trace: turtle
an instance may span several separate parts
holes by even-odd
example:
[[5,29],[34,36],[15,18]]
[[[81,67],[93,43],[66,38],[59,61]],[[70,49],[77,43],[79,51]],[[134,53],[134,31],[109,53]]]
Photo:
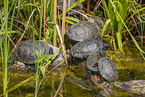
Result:
[[83,41],[87,39],[94,38],[92,37],[97,37],[101,39],[100,36],[101,32],[99,32],[98,28],[92,23],[88,21],[82,21],[77,23],[76,23],[66,28],[65,35],[67,37],[74,42],[78,42]]
[[104,50],[100,49],[100,50],[94,53],[89,55],[86,62],[86,66],[85,66],[87,70],[88,74],[87,72],[87,77],[85,78],[89,79],[91,74],[92,73],[93,73],[97,74],[98,72],[98,61],[103,55],[103,58],[106,54],[106,52]]
[[[17,48],[12,52],[11,57],[11,65],[13,65],[15,60],[18,59],[23,62],[27,64],[35,64],[36,60],[35,59],[34,42],[33,40],[23,40],[25,41],[21,41]],[[35,50],[38,51],[39,51],[39,43],[40,41],[40,45],[41,55],[42,53],[44,57],[45,56],[49,54],[53,54],[53,49],[47,45],[44,41],[36,40],[35,41]],[[38,58],[36,55],[36,59],[38,59]]]
[[83,58],[87,58],[88,56],[89,55],[97,52],[98,51],[100,50],[98,49],[107,50],[110,46],[111,45],[107,43],[103,43],[102,40],[94,38],[90,38],[92,39],[87,39],[81,42],[76,43],[71,49],[70,52],[70,56],[83,59]]
[[[106,54],[107,53],[103,50],[101,50],[99,51],[98,51],[94,53],[89,55],[87,59],[86,66],[87,69],[92,72],[96,72],[97,74],[98,71],[98,67],[97,69],[98,63],[99,58],[100,59],[102,55],[105,56]],[[101,51],[101,55],[100,54]]]
[[113,59],[112,61],[109,57],[105,56],[106,57],[101,57],[98,61],[98,70],[100,78],[100,82],[99,80],[98,83],[103,83],[103,81],[104,79],[108,81],[116,81],[118,78],[118,72],[113,61]]
[[[74,10],[79,11],[77,12],[71,10],[66,13],[73,16],[76,18],[78,18],[77,16],[78,15],[80,15],[79,19],[80,18],[81,20],[82,18],[82,17],[78,12],[81,12],[82,8],[83,10],[83,6],[80,2],[79,4],[72,8]],[[66,8],[68,8],[72,6],[75,2],[80,1],[78,0],[70,0],[70,3],[68,0],[66,3]],[[60,13],[64,10],[62,8],[63,4],[63,0],[58,0],[57,4],[59,7],[59,11]]]

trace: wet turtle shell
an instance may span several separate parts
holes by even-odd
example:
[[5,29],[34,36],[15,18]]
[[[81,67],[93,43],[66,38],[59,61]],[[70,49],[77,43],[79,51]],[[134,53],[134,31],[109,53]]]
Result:
[[[71,7],[74,3],[78,1],[79,0],[70,0],[70,3],[68,0],[66,3],[66,8],[67,8]],[[73,10],[79,11],[79,12],[83,9],[83,5],[80,3],[74,7]],[[62,8],[59,8],[62,12],[63,0],[58,0],[57,5],[61,7]],[[70,10],[69,12],[66,12],[71,15],[76,15],[80,13],[75,12]]]
[[98,62],[98,70],[100,74],[105,80],[110,81],[116,81],[118,78],[118,73],[114,63],[110,58],[106,57],[103,57],[99,59]]
[[[24,40],[23,42],[22,40],[16,49],[12,54],[11,57],[11,65],[13,64],[16,58],[17,58],[21,61],[27,64],[35,64],[36,60],[35,59],[34,42],[33,40]],[[48,54],[53,54],[53,49],[48,46],[44,41],[40,41],[40,45],[41,55],[42,53],[44,57],[45,56]],[[39,51],[39,40],[36,40],[35,43],[35,50],[38,51]],[[37,60],[37,55],[36,58]]]
[[98,36],[100,36],[101,32],[99,32],[98,28],[92,23],[88,21],[83,21],[76,23],[72,25],[67,28],[65,34],[70,40],[77,41],[83,41],[90,38]]
[[88,56],[86,64],[86,67],[89,71],[98,72],[98,66],[97,68],[98,62],[98,61],[100,58],[101,57],[99,53],[97,53],[99,52],[92,54]]
[[70,51],[70,55],[77,58],[85,58],[89,55],[93,53],[97,53],[96,52],[100,50],[98,49],[107,50],[110,46],[110,44],[104,43],[100,40],[95,38],[91,38],[93,39],[87,39],[81,42],[79,42],[72,47]]

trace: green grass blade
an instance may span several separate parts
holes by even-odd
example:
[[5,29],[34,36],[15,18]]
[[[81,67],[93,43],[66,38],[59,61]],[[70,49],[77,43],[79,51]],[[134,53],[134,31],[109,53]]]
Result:
[[118,32],[116,34],[118,45],[120,51],[123,51],[122,45],[121,34],[122,33]]
[[104,33],[108,25],[111,21],[111,19],[108,19],[105,23],[102,30],[101,35],[102,39],[104,34]]
[[139,45],[135,39],[126,25],[118,12],[115,6],[111,0],[110,1],[112,4],[115,10],[123,24],[127,30],[131,37],[136,46],[139,50],[140,51],[145,54],[145,52],[141,49]]
[[[111,12],[110,5],[108,8],[106,2],[107,1],[103,0],[103,2],[107,15],[108,19],[109,19],[113,20],[111,14],[111,13],[110,10]],[[113,25],[113,21],[111,21],[110,23],[110,27],[111,29]]]
[[126,24],[130,19],[131,17],[132,19],[132,15],[133,16],[139,12],[145,10],[145,7],[142,8],[134,12],[125,22]]

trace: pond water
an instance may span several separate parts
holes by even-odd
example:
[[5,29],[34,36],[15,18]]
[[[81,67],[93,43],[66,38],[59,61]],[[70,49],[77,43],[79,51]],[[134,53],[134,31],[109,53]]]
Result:
[[[99,92],[99,90],[95,90],[95,87],[88,82],[85,78],[85,76],[82,71],[79,67],[79,62],[74,62],[77,64],[70,69],[72,70],[68,70],[64,71],[65,70],[65,66],[57,68],[50,73],[44,80],[41,86],[40,87],[38,94],[38,97],[53,97],[55,94],[63,77],[64,73],[62,72],[66,72],[66,75],[59,92],[57,95],[57,97],[61,97],[62,94],[63,96],[64,97],[94,97],[95,93]],[[126,44],[124,47],[125,52],[113,51],[106,51],[106,55],[113,60],[119,73],[119,79],[118,79],[121,83],[122,81],[139,80],[145,80],[145,62],[137,49],[131,45]],[[9,81],[8,88],[10,88],[19,83],[29,78],[34,75],[34,72],[28,69],[18,70],[16,70],[9,68],[8,72],[9,76]],[[33,79],[24,84],[20,87],[14,90],[9,93],[9,97],[34,97],[35,86],[34,79]],[[0,64],[0,78],[1,76],[0,83],[0,95],[2,92],[2,67]],[[43,78],[41,74],[40,76],[40,82],[42,78]],[[30,66],[25,66],[28,67]]]

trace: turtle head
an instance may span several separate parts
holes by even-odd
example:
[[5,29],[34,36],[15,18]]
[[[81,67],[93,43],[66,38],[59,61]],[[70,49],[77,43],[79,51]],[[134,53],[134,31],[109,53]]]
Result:
[[107,49],[111,47],[111,45],[107,43],[103,43],[103,49],[105,50],[109,50]]

